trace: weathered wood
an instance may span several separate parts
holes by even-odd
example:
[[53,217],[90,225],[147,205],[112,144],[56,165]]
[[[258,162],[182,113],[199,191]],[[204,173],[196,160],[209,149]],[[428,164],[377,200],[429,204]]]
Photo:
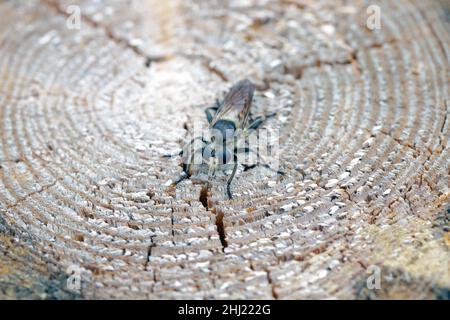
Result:
[[[260,1],[153,1],[72,1],[25,1],[0,1],[0,110],[0,298],[259,298],[278,299],[319,298],[448,298],[450,284],[448,207],[449,189],[449,70],[450,8],[447,1],[380,1],[381,30],[369,30],[366,26],[368,2]],[[281,177],[259,176],[257,170],[239,171],[233,183],[234,199],[228,200],[224,194],[225,178],[217,178],[209,195],[207,210],[200,200],[200,185],[187,181],[174,190],[166,186],[180,174],[179,159],[163,159],[161,155],[178,151],[187,133],[185,127],[197,121],[205,122],[203,110],[235,82],[247,76],[258,85],[254,100],[256,113],[277,112],[277,116],[265,126],[280,133],[280,166],[287,174]],[[73,292],[66,286],[67,270],[72,266],[81,270],[81,292]],[[80,30],[67,28],[68,5],[79,5],[82,17]],[[369,290],[365,283],[373,264],[381,269],[381,290]]]

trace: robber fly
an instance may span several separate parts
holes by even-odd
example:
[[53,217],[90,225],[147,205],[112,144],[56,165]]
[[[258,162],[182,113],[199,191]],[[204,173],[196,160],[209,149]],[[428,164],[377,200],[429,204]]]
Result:
[[[191,177],[195,165],[194,158],[199,155],[202,161],[200,166],[207,166],[208,170],[208,175],[207,188],[209,188],[210,180],[220,168],[223,171],[232,167],[232,171],[227,181],[227,195],[232,200],[231,183],[236,173],[238,164],[238,152],[243,152],[247,153],[252,150],[248,147],[238,149],[236,141],[243,135],[245,136],[251,132],[258,129],[262,125],[266,119],[275,115],[274,113],[264,117],[260,116],[253,118],[250,111],[255,87],[253,83],[249,80],[245,79],[240,81],[231,87],[221,103],[216,100],[216,105],[205,110],[206,117],[209,124],[208,129],[209,133],[208,137],[202,136],[196,137],[179,153],[183,158],[183,174],[171,185],[175,186],[182,181]],[[200,146],[196,149],[192,146],[200,141]],[[262,164],[267,167],[268,165]]]

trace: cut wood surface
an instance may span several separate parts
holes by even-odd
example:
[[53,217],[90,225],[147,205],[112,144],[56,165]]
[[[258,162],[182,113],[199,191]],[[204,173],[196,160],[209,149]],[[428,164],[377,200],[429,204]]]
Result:
[[[449,298],[450,278],[449,192],[450,84],[450,5],[448,1],[382,1],[375,3],[380,9],[380,29],[367,28],[369,1],[310,1],[306,0],[192,1],[83,1],[2,1],[0,10],[0,298],[235,299],[322,299]],[[181,174],[180,158],[166,159],[161,156],[179,151],[193,123],[207,123],[203,111],[235,83],[247,77],[256,84],[254,114],[277,113],[264,127],[279,133],[280,167],[286,174],[275,176],[256,170],[239,169],[232,185],[233,199],[225,197],[225,176],[214,179],[205,207],[201,200],[201,185],[187,179],[175,189],[168,186]],[[365,284],[374,271],[380,270],[381,289],[371,289]],[[82,9],[80,29],[71,26],[73,4]],[[80,275],[80,291],[67,283]]]

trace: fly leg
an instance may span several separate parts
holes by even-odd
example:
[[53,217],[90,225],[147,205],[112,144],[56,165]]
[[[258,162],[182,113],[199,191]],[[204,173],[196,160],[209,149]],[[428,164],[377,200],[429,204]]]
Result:
[[227,194],[230,200],[231,199],[232,199],[231,187],[231,183],[236,173],[238,165],[238,153],[239,149],[237,145],[237,138],[235,135],[233,139],[234,144],[233,155],[233,159],[234,163],[233,170],[230,176],[227,181]]
[[236,173],[237,169],[237,162],[235,162],[232,173],[227,181],[227,194],[230,200],[231,199],[232,199],[231,187],[231,183]]
[[[201,140],[203,144],[202,148],[196,151],[192,152],[191,151],[190,157],[186,160],[185,158],[182,164],[182,172],[180,176],[177,180],[172,183],[172,187],[177,185],[181,182],[191,177],[191,172],[193,161],[195,160],[195,156],[200,150],[201,154],[203,154],[206,147],[205,146],[206,142],[200,137],[196,137],[198,138],[194,138],[188,146],[191,146],[193,142],[197,139],[201,139]],[[184,155],[185,154],[184,150],[184,147],[180,153],[180,155]]]
[[178,156],[183,156],[185,152],[185,148],[193,144],[196,140],[200,139],[202,141],[202,145],[206,144],[207,143],[203,138],[202,136],[201,136],[193,138],[189,143],[186,143],[182,150],[180,152],[173,154],[165,154],[161,156],[164,158],[172,158]]
[[191,177],[191,163],[185,164],[184,162],[183,165],[183,170],[181,174],[171,185],[172,187],[176,187],[179,183]]
[[257,164],[248,165],[244,164],[243,163],[244,171],[247,171],[254,168],[258,166],[262,166],[270,170],[275,173],[279,174],[280,175],[284,175],[285,173],[285,172],[278,170],[276,170],[270,167],[271,166],[265,163],[258,162]]
[[251,130],[256,130],[264,123],[265,119],[264,119],[260,116],[259,116],[254,119],[251,120],[253,120],[250,124],[248,128],[249,132]]
[[247,130],[249,131],[253,130],[257,130],[266,120],[275,116],[277,114],[275,113],[271,113],[263,117],[261,116],[259,116],[253,119],[252,117],[250,120],[251,121]]
[[181,156],[185,153],[184,152],[182,149],[180,152],[173,154],[163,154],[162,157],[165,158],[173,158],[177,156]]
[[190,169],[191,164],[190,163],[188,164],[183,163],[183,170],[179,178],[172,184],[175,185],[175,186],[184,180],[185,180],[191,177],[190,171],[191,167]]
[[[243,164],[244,168],[244,171],[247,171],[254,168],[258,166],[262,166],[266,168],[279,175],[285,175],[285,172],[278,170],[273,169],[273,168],[262,159],[261,154],[260,156],[258,152],[255,153],[258,155],[258,159],[256,164],[249,165]],[[255,152],[254,150],[248,147],[244,147],[244,152],[247,154],[251,152]]]
[[181,182],[189,178],[191,176],[188,173],[184,172],[182,172],[182,173],[178,179],[171,184],[171,185],[175,187],[176,186]]

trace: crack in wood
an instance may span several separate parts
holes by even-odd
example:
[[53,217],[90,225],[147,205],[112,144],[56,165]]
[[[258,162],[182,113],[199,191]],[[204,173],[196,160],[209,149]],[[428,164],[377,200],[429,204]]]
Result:
[[226,238],[225,227],[223,222],[224,214],[222,211],[216,211],[215,209],[216,213],[216,221],[215,221],[217,232],[218,232],[220,241],[222,245],[222,251],[224,252],[226,247],[228,246],[228,243]]
[[272,297],[276,300],[278,300],[279,297],[276,291],[276,288],[271,277],[270,271],[271,270],[267,269],[265,270],[266,274],[267,281],[271,288],[271,293]]
[[199,200],[207,211],[210,211],[216,215],[215,223],[216,225],[216,229],[219,236],[220,241],[222,245],[222,251],[224,252],[225,248],[229,245],[226,239],[225,227],[223,222],[224,214],[222,211],[216,209],[216,208],[212,207],[212,201],[210,201],[209,189],[207,186],[203,186],[200,191]]

